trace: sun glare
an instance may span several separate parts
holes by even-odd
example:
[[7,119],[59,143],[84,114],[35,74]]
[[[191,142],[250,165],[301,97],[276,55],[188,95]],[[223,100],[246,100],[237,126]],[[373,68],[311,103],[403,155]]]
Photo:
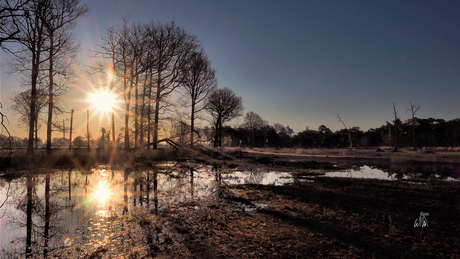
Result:
[[108,69],[107,74],[107,81],[109,82],[113,82],[114,78],[114,74],[112,69]]
[[89,104],[90,102],[94,108],[95,107],[98,111],[103,112],[112,112],[116,105],[117,97],[116,95],[108,91],[104,90],[99,90],[94,93],[89,95],[88,100]]
[[109,187],[109,184],[105,181],[100,181],[94,192],[94,196],[99,202],[103,203],[107,202],[110,197],[111,197],[112,193]]

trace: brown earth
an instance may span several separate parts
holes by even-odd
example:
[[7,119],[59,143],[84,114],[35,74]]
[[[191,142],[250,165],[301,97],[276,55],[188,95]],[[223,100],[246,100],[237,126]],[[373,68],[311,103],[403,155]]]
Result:
[[[172,220],[179,231],[186,234],[183,242],[172,245],[170,249],[160,250],[156,255],[160,258],[407,258],[458,258],[460,254],[460,240],[458,234],[460,230],[460,182],[450,182],[428,181],[417,184],[399,181],[387,181],[320,177],[311,182],[296,182],[283,186],[246,185],[220,187],[220,198],[209,202],[205,206],[194,204],[182,204],[182,209],[177,209]],[[226,154],[235,158],[225,163],[229,165],[235,164],[276,167],[298,169],[310,164],[327,166],[329,162],[295,158],[284,159],[279,156],[238,153],[233,152]],[[235,210],[235,207],[244,208],[243,204],[263,204],[267,206],[254,211]],[[426,218],[427,226],[413,226],[419,219],[421,212],[430,213]]]

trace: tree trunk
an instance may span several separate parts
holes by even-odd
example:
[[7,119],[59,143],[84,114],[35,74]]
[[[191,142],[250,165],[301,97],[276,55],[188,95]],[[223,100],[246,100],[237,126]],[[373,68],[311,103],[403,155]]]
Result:
[[129,104],[126,104],[125,119],[125,126],[124,143],[124,148],[127,152],[128,151],[130,150],[129,133],[129,113],[128,108],[129,110]]
[[219,139],[219,124],[218,119],[215,125],[215,132],[214,143],[214,147],[218,147]]
[[35,131],[34,129],[35,133],[35,148],[38,149],[38,121],[36,117],[35,122]]
[[[125,136],[124,149],[129,152],[130,148],[129,131],[129,110],[131,98],[131,92],[133,83],[131,79],[130,77],[130,79],[128,83],[125,78],[125,89],[127,89],[128,90],[127,95],[127,99],[125,102]],[[132,77],[134,69],[133,64],[131,64],[130,72],[129,76]]]
[[89,110],[87,110],[87,140],[88,152],[90,149],[90,141],[89,126]]
[[398,146],[398,127],[396,123],[395,122],[395,127],[394,142],[394,148],[393,152],[397,152]]
[[73,119],[73,115],[74,111],[72,108],[71,113],[70,129],[69,144],[69,150],[71,149],[72,141],[72,135]]
[[352,140],[350,131],[347,129],[348,138],[349,138],[350,147],[349,147],[351,151],[352,147]]
[[32,79],[31,94],[30,111],[29,132],[29,137],[27,151],[27,155],[29,156],[33,156],[33,150],[34,130],[34,125],[36,118],[36,109],[37,91],[36,87],[37,83],[37,79],[39,70],[39,63],[38,59],[35,54],[34,56],[33,54],[33,60]]
[[[115,65],[116,67],[115,60],[115,54],[113,51],[112,58],[112,66],[113,72],[110,89],[113,93],[114,84],[115,72]],[[115,145],[115,119],[114,112],[112,109],[112,117],[111,115],[112,123],[112,141],[114,147]]]
[[154,119],[154,126],[153,145],[153,149],[157,149],[158,148],[157,144],[158,136],[159,116],[159,105],[160,101],[161,85],[161,71],[158,71],[157,82],[157,90],[155,100],[155,109],[154,114],[155,112]]
[[36,86],[37,84],[37,80],[39,72],[39,68],[41,51],[41,46],[43,27],[43,23],[40,23],[39,20],[40,19],[37,15],[35,18],[35,24],[40,27],[37,32],[37,38],[32,44],[32,67],[31,90],[30,114],[29,129],[29,137],[28,142],[27,153],[26,153],[29,157],[33,156],[33,143],[34,123],[36,119],[36,110],[37,90]]
[[193,147],[194,141],[194,121],[195,107],[195,103],[193,99],[192,101],[192,105],[191,109],[192,107],[191,118],[191,122],[190,143],[191,147]]
[[219,147],[222,147],[222,121],[220,121],[219,126]]
[[143,86],[141,107],[140,112],[140,117],[139,122],[140,126],[139,135],[139,146],[142,148],[140,149],[144,149],[144,128],[145,120],[145,105],[146,91],[146,87],[148,79],[148,77],[147,73],[146,73]]
[[[139,126],[139,119],[138,112],[139,114],[138,103],[138,81],[139,75],[136,67],[135,84],[135,106],[134,110],[135,126],[135,133],[134,142],[135,140],[134,147],[137,148],[138,146]],[[136,64],[137,67],[137,62],[135,62]]]
[[412,130],[413,146],[413,151],[416,151],[415,138],[415,127],[414,114],[412,117]]
[[47,140],[46,151],[48,155],[51,154],[51,138],[52,130],[51,128],[52,124],[53,102],[53,43],[54,45],[53,38],[53,34],[51,31],[50,36],[50,45],[49,54],[50,52],[49,61],[49,93],[48,112],[47,133]]
[[150,81],[148,98],[148,102],[147,121],[147,137],[148,149],[150,149],[150,145],[151,129],[151,107],[152,95],[153,77],[153,72],[151,68],[150,73]]
[[115,122],[114,113],[112,110],[112,140],[115,146]]

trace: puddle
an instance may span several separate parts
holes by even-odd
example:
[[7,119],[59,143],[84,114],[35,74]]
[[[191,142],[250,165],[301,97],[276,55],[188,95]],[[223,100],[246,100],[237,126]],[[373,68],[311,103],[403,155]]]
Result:
[[[401,180],[416,184],[424,184],[426,180],[451,181],[460,181],[456,172],[459,170],[451,166],[445,166],[425,165],[417,164],[416,166],[396,164],[398,165],[394,165],[388,169],[380,169],[376,167],[371,167],[366,165],[350,169],[325,172],[324,177],[344,177],[349,178],[372,179],[393,181],[397,180]],[[423,167],[423,170],[419,169]]]
[[226,174],[222,175],[222,182],[229,184],[250,184],[271,185],[280,186],[289,183],[294,182],[291,173],[287,172],[274,172],[252,171],[234,171],[230,174]]
[[390,180],[396,180],[398,179],[394,176],[389,174],[381,170],[376,168],[372,168],[368,166],[363,166],[356,169],[341,170],[329,172],[326,172],[324,176],[327,177],[343,177],[356,178],[369,179]]

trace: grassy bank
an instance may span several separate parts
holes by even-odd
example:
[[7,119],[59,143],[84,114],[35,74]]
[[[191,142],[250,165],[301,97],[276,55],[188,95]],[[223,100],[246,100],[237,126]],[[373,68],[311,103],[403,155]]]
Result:
[[135,150],[127,151],[115,149],[116,150],[102,149],[74,149],[70,150],[66,149],[54,149],[49,156],[44,149],[34,150],[34,155],[30,157],[26,155],[25,150],[13,150],[13,154],[11,157],[4,152],[0,158],[0,174],[20,173],[20,171],[27,170],[66,168],[75,168],[85,170],[96,167],[101,164],[106,164],[114,166],[116,168],[126,168],[147,166],[156,161],[167,161],[197,156],[197,152],[186,148],[176,152],[172,149],[144,150]]
[[223,148],[221,152],[231,153],[240,152],[257,153],[265,155],[291,156],[304,157],[310,157],[343,158],[370,159],[389,159],[393,161],[401,160],[402,161],[406,160],[430,162],[460,163],[460,148],[420,148],[415,151],[411,148],[399,148],[397,152],[393,152],[393,148],[387,147],[381,147],[377,152],[377,148],[344,149],[338,148],[329,148],[310,149],[290,148],[277,149],[273,148]]

